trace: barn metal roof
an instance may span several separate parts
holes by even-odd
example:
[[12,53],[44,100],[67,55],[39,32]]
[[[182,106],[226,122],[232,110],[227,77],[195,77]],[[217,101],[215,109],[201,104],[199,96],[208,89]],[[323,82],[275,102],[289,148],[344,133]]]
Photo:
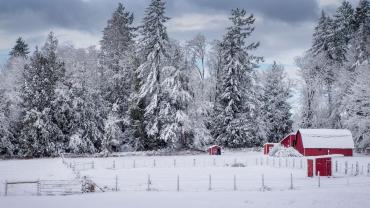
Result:
[[345,129],[299,129],[299,133],[300,132],[302,136],[302,140],[304,148],[332,148],[349,149],[353,149],[354,147],[354,143],[351,132],[349,130]]

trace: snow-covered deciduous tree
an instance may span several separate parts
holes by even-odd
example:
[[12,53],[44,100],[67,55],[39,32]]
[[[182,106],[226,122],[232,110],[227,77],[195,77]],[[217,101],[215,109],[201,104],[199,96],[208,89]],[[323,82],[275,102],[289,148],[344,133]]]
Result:
[[253,26],[255,19],[252,14],[248,17],[245,10],[236,9],[232,11],[230,19],[233,25],[228,28],[222,42],[222,57],[223,55],[221,74],[220,93],[216,99],[215,108],[215,113],[212,132],[216,142],[227,147],[250,147],[255,145],[254,140],[255,131],[253,122],[255,115],[256,94],[253,88],[255,83],[253,70],[261,59],[260,57],[253,56],[250,52],[258,47],[258,43],[247,44],[246,39],[251,35],[254,30]]
[[277,143],[289,133],[292,131],[291,108],[290,104],[287,102],[290,97],[290,85],[288,82],[283,66],[279,65],[274,62],[270,69],[269,69],[263,74],[262,83],[262,98],[261,115],[263,119],[266,134],[267,142]]

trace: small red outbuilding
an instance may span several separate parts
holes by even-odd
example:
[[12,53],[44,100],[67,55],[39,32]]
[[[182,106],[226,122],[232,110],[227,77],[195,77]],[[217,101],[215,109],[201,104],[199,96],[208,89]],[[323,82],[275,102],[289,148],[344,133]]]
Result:
[[340,154],[346,156],[353,156],[354,143],[351,132],[345,129],[302,129],[298,130],[292,143],[293,147],[304,156],[314,156],[325,155]]
[[276,143],[265,143],[264,146],[263,150],[264,154],[264,155],[268,155],[269,153]]
[[208,148],[208,153],[211,155],[221,155],[221,147],[217,145],[213,145]]

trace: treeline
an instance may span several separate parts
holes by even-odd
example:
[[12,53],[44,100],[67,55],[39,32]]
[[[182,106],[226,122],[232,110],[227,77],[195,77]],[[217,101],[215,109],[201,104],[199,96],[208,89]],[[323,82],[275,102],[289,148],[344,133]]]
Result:
[[333,16],[327,14],[323,11],[314,32],[313,37],[312,45],[305,55],[297,59],[297,65],[301,68],[302,76],[304,83],[302,90],[302,109],[299,120],[301,127],[308,128],[349,128],[352,132],[354,136],[356,146],[360,150],[370,147],[370,54],[370,5],[368,0],[361,0],[356,8],[353,8],[349,2],[345,1],[339,6]]
[[166,23],[169,19],[165,14],[165,2],[161,0],[152,0],[146,10],[140,26],[134,27],[134,15],[120,3],[105,27],[99,50],[94,47],[77,49],[72,46],[58,46],[58,41],[53,33],[49,34],[44,45],[31,54],[25,41],[19,38],[11,51],[8,62],[0,74],[0,155],[11,157],[44,157],[55,156],[63,152],[81,154],[91,154],[95,153],[108,154],[115,151],[122,151],[201,149],[210,144],[218,144],[232,148],[261,146],[266,141],[275,142],[291,131],[292,125],[289,103],[290,87],[282,66],[275,63],[268,69],[260,73],[255,70],[263,59],[252,54],[260,43],[250,42],[249,38],[253,34],[255,18],[242,9],[236,9],[231,12],[230,23],[222,39],[209,43],[203,35],[199,34],[184,44],[170,38],[167,33]]

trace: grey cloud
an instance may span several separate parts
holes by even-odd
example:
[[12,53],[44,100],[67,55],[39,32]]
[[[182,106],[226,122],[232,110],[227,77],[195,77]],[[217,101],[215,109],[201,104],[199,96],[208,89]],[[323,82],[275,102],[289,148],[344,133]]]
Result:
[[[94,32],[102,30],[107,20],[120,0],[21,0],[1,0],[0,5],[0,28],[5,31],[13,32],[28,31],[45,30],[52,27],[57,27],[82,30],[90,32]],[[250,12],[256,12],[270,18],[276,19],[290,23],[295,23],[314,19],[317,15],[318,11],[318,6],[316,0],[186,0],[167,0],[167,14],[171,17],[187,13],[210,13],[219,12],[228,13],[230,9],[238,7],[245,8]],[[134,12],[138,23],[145,9],[148,4],[149,0],[128,0],[122,1],[129,11]]]
[[[282,21],[288,23],[297,23],[315,20],[319,13],[319,6],[317,0],[189,0],[182,2],[187,2],[188,5],[193,5],[193,7],[200,11],[205,10],[219,12],[228,12],[234,8],[245,8],[249,12],[254,13],[256,12],[266,17]],[[175,6],[177,5],[184,7],[184,3],[179,3],[179,1],[171,1],[171,4]]]

